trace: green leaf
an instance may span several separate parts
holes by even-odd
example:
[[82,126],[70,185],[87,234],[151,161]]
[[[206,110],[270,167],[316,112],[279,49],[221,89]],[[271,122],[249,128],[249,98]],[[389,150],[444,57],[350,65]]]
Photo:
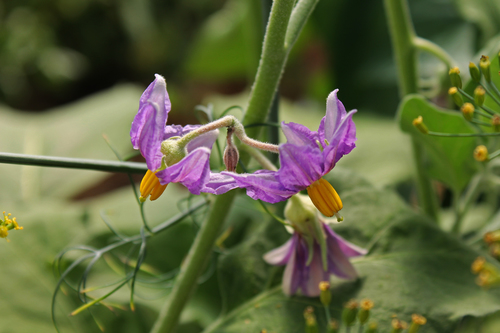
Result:
[[[470,270],[470,264],[479,255],[459,240],[441,230],[426,218],[413,212],[391,191],[374,189],[367,186],[360,189],[353,189],[340,193],[345,207],[342,211],[346,222],[335,227],[335,231],[357,244],[370,248],[369,255],[352,260],[361,278],[352,282],[335,278],[332,282],[333,301],[330,310],[333,318],[339,319],[343,304],[351,298],[362,299],[367,297],[376,303],[371,315],[372,320],[377,321],[381,332],[390,330],[391,315],[396,314],[401,320],[410,321],[412,313],[420,313],[429,320],[424,329],[428,333],[440,333],[453,332],[463,316],[483,316],[500,310],[500,292],[496,290],[483,290],[474,283],[475,277]],[[305,332],[303,311],[309,305],[314,307],[319,326],[324,328],[326,323],[324,311],[318,299],[298,296],[288,297],[284,296],[279,286],[269,289],[261,288],[266,277],[261,276],[264,267],[257,273],[261,293],[222,316],[203,333],[258,332],[263,329],[272,332]],[[246,268],[237,261],[256,262],[268,248],[260,246],[245,252],[245,258],[236,251],[227,255],[226,264],[233,269],[232,275],[226,275],[227,280],[220,286],[236,298],[235,284],[242,286],[247,282],[255,287],[255,278],[248,274],[241,274]],[[270,228],[262,228],[259,235],[242,243],[239,247],[248,248],[259,239],[269,239],[271,235]],[[254,263],[248,269],[259,266]],[[357,327],[352,331],[357,332]]]
[[422,116],[425,123],[430,131],[446,133],[473,133],[475,132],[459,112],[442,109],[437,107],[418,95],[409,95],[403,99],[399,108],[398,113],[399,123],[403,131],[412,135],[414,139],[419,141],[426,147],[427,157],[425,161],[427,171],[431,177],[440,181],[457,191],[461,191],[468,183],[477,168],[477,166],[473,158],[473,151],[477,143],[475,138],[471,137],[456,138],[452,137],[436,137],[422,134],[412,125],[412,121],[419,116]]

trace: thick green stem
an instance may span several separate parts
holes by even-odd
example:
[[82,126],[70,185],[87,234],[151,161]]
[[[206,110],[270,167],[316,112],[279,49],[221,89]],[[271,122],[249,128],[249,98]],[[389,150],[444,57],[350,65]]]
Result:
[[[416,46],[417,37],[414,30],[409,13],[408,5],[406,0],[384,0],[385,9],[389,25],[389,29],[392,41],[394,54],[398,71],[400,92],[400,96],[403,97],[409,94],[418,92],[417,54],[418,50]],[[414,139],[412,139],[412,144],[414,152],[414,157],[417,169],[417,185],[420,205],[425,213],[436,221],[438,220],[438,207],[437,198],[432,186],[431,181],[425,171],[423,162],[424,150],[422,144]]]
[[453,67],[457,65],[456,61],[442,48],[438,45],[430,41],[420,37],[416,37],[414,40],[415,45],[419,50],[424,51],[433,55],[442,61],[448,68],[448,69]]
[[53,167],[102,171],[127,173],[132,174],[143,174],[147,171],[147,167],[145,163],[112,161],[59,157],[50,156],[30,155],[0,152],[0,163],[23,165],[27,165]]
[[[177,279],[171,294],[161,311],[151,333],[170,333],[177,324],[181,313],[187,301],[194,290],[198,278],[209,257],[220,230],[229,212],[235,195],[234,191],[217,197],[210,212],[209,217],[199,232]],[[284,68],[290,47],[285,49],[285,37],[289,20],[294,4],[294,0],[275,0],[272,7],[259,66],[243,122],[245,125],[265,122],[276,90]],[[247,129],[247,135],[256,139],[260,130],[259,126]],[[248,163],[250,156],[242,153],[241,160],[244,164]]]
[[211,209],[208,219],[201,227],[180,271],[173,289],[161,311],[157,320],[151,331],[153,333],[168,333],[172,332],[177,323],[181,313],[189,298],[192,293],[199,277],[204,269],[220,230],[231,207],[236,192],[232,191],[218,197],[215,201]]

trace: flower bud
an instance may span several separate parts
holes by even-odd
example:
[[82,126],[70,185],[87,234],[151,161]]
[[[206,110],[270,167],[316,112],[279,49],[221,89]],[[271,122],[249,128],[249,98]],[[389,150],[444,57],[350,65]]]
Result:
[[451,84],[453,87],[462,88],[462,81],[460,75],[460,71],[458,67],[454,67],[449,70],[449,74],[451,82]]
[[8,235],[8,231],[7,227],[3,226],[0,226],[0,238],[6,238]]
[[487,82],[491,82],[490,68],[490,64],[491,64],[488,56],[482,55],[480,61],[479,66],[483,74],[485,79]]
[[328,333],[338,333],[339,331],[339,323],[334,319],[332,319],[328,325]]
[[477,106],[481,107],[484,103],[485,97],[485,91],[483,87],[480,86],[476,86],[478,87],[474,90],[474,100]]
[[469,65],[469,71],[472,79],[476,82],[480,82],[481,76],[481,72],[480,72],[478,67],[472,62],[470,62]]
[[330,304],[331,300],[330,283],[327,281],[323,281],[319,283],[320,295],[320,299],[321,303],[325,306],[327,306]]
[[373,301],[372,301],[368,299],[364,299],[366,300],[362,300],[360,304],[361,309],[358,316],[359,320],[361,324],[365,324],[368,320],[370,315],[370,311],[373,307],[374,305]]
[[457,106],[461,107],[463,104],[464,103],[463,100],[462,96],[458,93],[458,89],[455,87],[451,87],[448,91],[449,95],[450,95]]
[[358,303],[353,299],[344,305],[344,308],[342,314],[342,320],[346,326],[350,326],[354,325],[358,311]]
[[480,145],[476,147],[473,154],[474,157],[477,161],[482,162],[487,161],[489,157],[487,148],[483,145]]
[[495,132],[500,132],[500,116],[496,114],[492,116],[491,123]]
[[483,240],[488,244],[492,244],[492,243],[500,241],[500,230],[495,230],[497,231],[492,231],[488,232],[484,235]]
[[477,257],[471,266],[471,270],[474,274],[478,274],[485,266],[486,261],[485,258],[480,256],[481,257]]
[[225,149],[223,158],[225,166],[226,166],[226,170],[231,172],[235,172],[238,164],[239,158],[239,153],[237,148],[234,144],[232,140],[232,135],[234,131],[232,127],[227,129],[227,136],[226,140],[227,144]]
[[474,107],[471,103],[464,103],[461,109],[463,115],[466,120],[470,121],[473,119],[474,115],[475,108]]
[[417,333],[420,327],[420,326],[425,325],[427,321],[425,317],[422,316],[417,314],[413,314],[412,317],[412,323],[409,329],[408,333]]
[[306,324],[306,333],[318,333],[318,327],[315,315],[314,314],[314,309],[310,306],[305,309],[304,313],[304,317]]
[[392,333],[397,333],[401,332],[406,329],[407,329],[408,325],[407,323],[396,318],[394,318],[391,323],[393,328],[391,332]]
[[424,134],[428,134],[428,129],[424,123],[423,124],[423,120],[422,116],[418,116],[420,117],[415,118],[412,123],[413,123],[413,127],[414,125],[420,132]]

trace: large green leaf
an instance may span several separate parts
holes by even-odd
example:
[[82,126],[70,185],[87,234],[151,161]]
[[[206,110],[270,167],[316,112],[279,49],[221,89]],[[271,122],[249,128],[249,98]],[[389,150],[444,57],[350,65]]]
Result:
[[477,167],[472,156],[474,148],[477,144],[476,139],[472,137],[464,137],[460,138],[452,137],[436,137],[422,134],[412,125],[412,121],[419,116],[423,117],[424,122],[431,131],[446,133],[474,133],[472,127],[467,123],[459,112],[441,109],[430,103],[422,97],[418,95],[409,95],[403,99],[398,111],[399,121],[402,130],[407,133],[411,134],[413,138],[425,146],[427,157],[424,162],[428,173],[433,178],[441,181],[455,190],[460,191],[467,185]]
[[[483,290],[474,283],[474,276],[470,271],[470,265],[478,254],[453,236],[444,232],[426,218],[411,211],[390,191],[364,186],[360,188],[340,192],[345,207],[342,212],[346,222],[333,229],[356,244],[369,248],[369,255],[353,260],[360,277],[357,281],[332,280],[333,301],[329,308],[333,317],[339,319],[342,306],[350,298],[370,298],[376,303],[371,317],[379,323],[380,331],[390,331],[391,316],[396,313],[399,318],[408,321],[413,313],[419,313],[429,319],[424,332],[452,333],[463,316],[484,316],[500,309],[499,291]],[[286,297],[279,287],[265,288],[273,285],[264,283],[266,276],[260,276],[267,269],[257,262],[268,248],[261,245],[272,238],[272,228],[262,228],[259,234],[241,244],[240,248],[247,248],[254,244],[261,244],[244,253],[236,251],[229,253],[222,265],[221,280],[227,279],[221,287],[232,298],[228,301],[240,305],[222,316],[203,332],[205,333],[258,332],[263,329],[272,332],[305,332],[303,312],[307,305],[315,307],[318,323],[324,328],[326,321],[324,312],[318,300],[299,296]],[[246,293],[247,301],[242,304],[235,290],[243,290],[246,282],[262,291],[251,299],[251,293]],[[259,266],[256,285],[254,276],[249,276],[246,271]],[[272,271],[268,269],[267,281],[272,281]],[[238,260],[244,263],[254,263],[248,267],[243,264],[238,264]],[[229,268],[233,269],[228,275]]]

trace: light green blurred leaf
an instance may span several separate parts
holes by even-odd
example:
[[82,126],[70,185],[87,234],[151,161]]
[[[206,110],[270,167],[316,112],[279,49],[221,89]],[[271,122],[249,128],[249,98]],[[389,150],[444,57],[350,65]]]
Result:
[[468,183],[477,168],[474,160],[472,156],[476,143],[476,139],[472,137],[464,137],[460,138],[448,137],[436,137],[422,134],[412,125],[412,121],[419,116],[423,117],[424,122],[430,131],[446,133],[474,133],[472,127],[467,123],[459,112],[441,109],[428,102],[422,97],[418,95],[409,95],[403,99],[398,111],[398,119],[402,130],[411,135],[425,146],[427,154],[427,158],[424,162],[428,173],[433,178],[441,181],[456,191],[461,191]]

